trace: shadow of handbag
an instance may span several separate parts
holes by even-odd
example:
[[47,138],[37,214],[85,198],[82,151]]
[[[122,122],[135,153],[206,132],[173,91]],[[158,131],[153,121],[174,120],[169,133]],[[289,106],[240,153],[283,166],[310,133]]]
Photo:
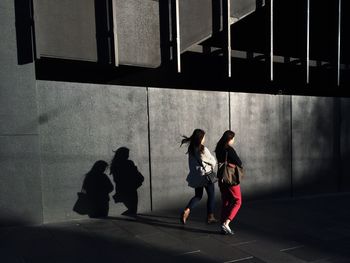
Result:
[[90,213],[91,207],[91,206],[87,193],[82,189],[81,191],[77,193],[78,197],[77,201],[76,202],[73,207],[73,211],[81,215],[86,215]]

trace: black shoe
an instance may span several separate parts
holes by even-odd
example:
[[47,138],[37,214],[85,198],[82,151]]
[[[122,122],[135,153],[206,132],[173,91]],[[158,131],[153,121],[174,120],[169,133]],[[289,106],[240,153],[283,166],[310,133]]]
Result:
[[207,224],[214,224],[218,222],[219,221],[215,218],[213,213],[209,213],[211,214],[208,214],[207,220]]

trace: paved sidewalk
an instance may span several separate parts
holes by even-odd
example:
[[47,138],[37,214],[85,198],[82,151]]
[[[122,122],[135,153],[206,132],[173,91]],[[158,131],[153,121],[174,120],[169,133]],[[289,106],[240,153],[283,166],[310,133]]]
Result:
[[316,263],[350,263],[350,194],[340,194],[307,198],[261,201],[253,201],[244,203],[237,219],[232,225],[235,236],[226,236],[219,233],[219,225],[207,225],[201,217],[192,215],[186,225],[182,226],[179,221],[179,211],[162,213],[141,214],[136,218],[121,216],[104,219],[93,219],[77,220],[61,223],[29,227],[14,227],[0,228],[0,263],[28,262],[32,263],[91,262],[203,262],[225,262],[260,263],[264,262],[281,263],[293,262],[300,263],[311,262]]

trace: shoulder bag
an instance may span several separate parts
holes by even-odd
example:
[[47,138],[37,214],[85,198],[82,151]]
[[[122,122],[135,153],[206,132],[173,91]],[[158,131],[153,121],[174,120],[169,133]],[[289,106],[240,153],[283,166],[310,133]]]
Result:
[[225,162],[219,167],[218,172],[218,177],[226,184],[230,186],[235,186],[241,183],[240,182],[240,181],[243,176],[243,169],[236,165],[229,164],[227,161],[227,157],[228,153],[226,152]]
[[201,167],[202,166],[205,173],[204,173],[203,177],[204,175],[205,177],[208,182],[213,184],[217,182],[218,180],[217,174],[214,172],[212,168],[211,169],[209,172],[205,172],[205,167],[204,166],[202,162],[196,158],[198,163],[199,163]]

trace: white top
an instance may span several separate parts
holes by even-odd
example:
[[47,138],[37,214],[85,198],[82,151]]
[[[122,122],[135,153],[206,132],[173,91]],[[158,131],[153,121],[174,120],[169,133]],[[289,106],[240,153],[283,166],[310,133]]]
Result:
[[189,158],[188,160],[189,166],[189,170],[190,170],[186,180],[187,180],[189,186],[194,188],[198,187],[202,187],[206,185],[207,181],[204,175],[214,169],[217,163],[216,159],[215,158],[210,152],[208,148],[204,147],[204,151],[201,155],[197,150],[196,155],[196,156],[189,154]]

